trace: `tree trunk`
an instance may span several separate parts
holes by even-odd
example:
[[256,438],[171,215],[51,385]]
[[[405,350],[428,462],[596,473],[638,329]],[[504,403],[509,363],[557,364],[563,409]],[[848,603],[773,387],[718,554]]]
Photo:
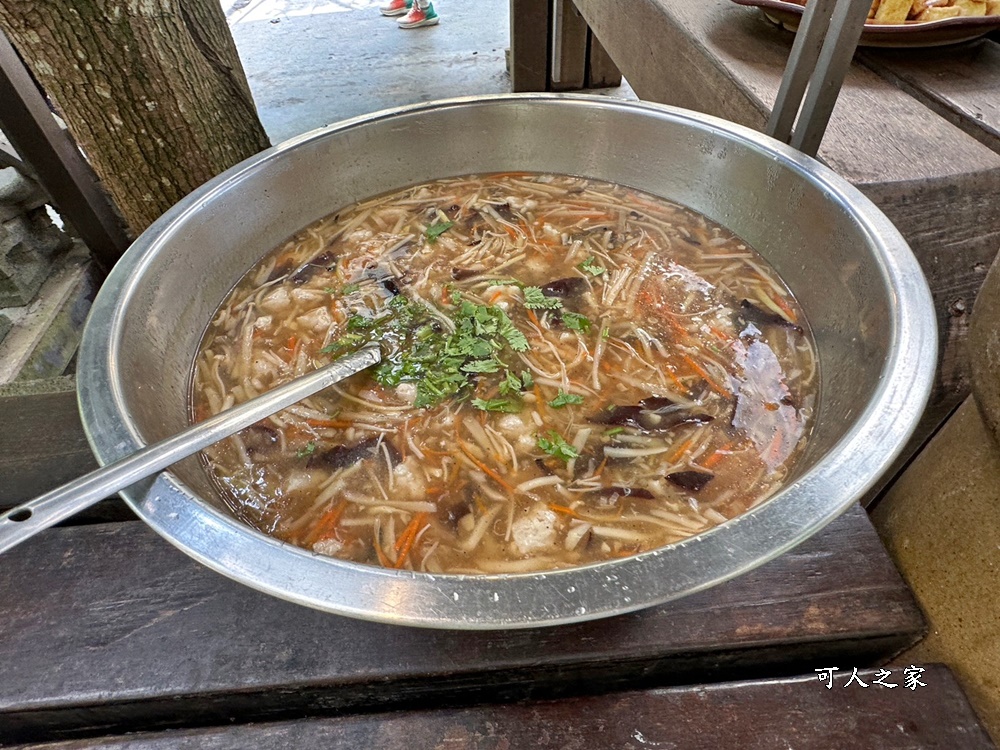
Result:
[[0,24],[58,111],[134,233],[138,234],[173,204],[208,179],[269,145],[218,0],[0,0]]

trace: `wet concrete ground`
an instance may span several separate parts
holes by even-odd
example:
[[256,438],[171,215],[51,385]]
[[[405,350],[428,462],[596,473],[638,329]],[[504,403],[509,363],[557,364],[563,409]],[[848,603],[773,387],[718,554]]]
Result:
[[[264,125],[273,143],[333,122],[395,106],[448,97],[509,92],[510,82],[505,66],[505,50],[509,45],[509,0],[434,0],[441,21],[439,25],[404,31],[398,28],[394,19],[381,16],[377,7],[385,0],[221,0]],[[628,86],[605,93],[634,99]]]

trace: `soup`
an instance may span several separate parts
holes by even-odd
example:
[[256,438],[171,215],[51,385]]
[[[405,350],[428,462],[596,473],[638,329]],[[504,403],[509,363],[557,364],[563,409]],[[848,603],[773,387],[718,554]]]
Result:
[[231,292],[207,330],[194,368],[192,401],[196,420],[258,395],[373,340],[383,347],[383,363],[214,445],[203,454],[222,495],[238,518],[268,534],[323,555],[388,567],[454,574],[517,573],[561,568],[638,554],[706,531],[763,501],[782,485],[807,440],[819,385],[814,345],[802,311],[771,267],[741,239],[687,208],[626,187],[568,176],[509,173],[438,180],[366,201],[310,225],[267,255]]

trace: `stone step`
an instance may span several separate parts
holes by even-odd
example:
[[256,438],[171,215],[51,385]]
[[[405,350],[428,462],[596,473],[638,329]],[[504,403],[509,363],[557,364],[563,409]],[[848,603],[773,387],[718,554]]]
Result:
[[85,320],[100,283],[100,276],[86,248],[78,241],[74,241],[69,251],[57,257],[33,301],[27,306],[0,308],[0,331],[4,326],[3,320],[7,322],[9,330],[0,340],[0,385],[15,381],[55,377],[64,373],[76,354]]

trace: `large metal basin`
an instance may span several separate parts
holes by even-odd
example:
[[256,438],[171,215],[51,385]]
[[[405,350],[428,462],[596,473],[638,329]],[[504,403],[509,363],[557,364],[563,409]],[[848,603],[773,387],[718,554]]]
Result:
[[83,422],[99,462],[109,462],[187,426],[190,371],[202,333],[222,298],[259,257],[299,228],[355,200],[433,178],[480,172],[519,170],[577,174],[624,183],[686,204],[743,236],[777,268],[803,305],[817,338],[823,383],[815,435],[790,484],[766,503],[703,535],[641,556],[547,574],[471,577],[437,576],[363,566],[322,557],[267,537],[231,517],[194,458],[123,493],[138,515],[164,537],[202,563],[247,585],[291,601],[341,614],[400,624],[471,629],[530,627],[605,617],[661,603],[730,579],[792,548],[843,512],[878,478],[909,437],[930,392],[937,342],[931,299],[920,269],[898,231],[864,196],[821,164],[756,132],[713,118],[672,108],[595,98],[530,95],[453,100],[399,109],[341,123],[298,137],[238,165],[183,199],[138,239],[113,271],[94,304],[80,353],[78,381]]

